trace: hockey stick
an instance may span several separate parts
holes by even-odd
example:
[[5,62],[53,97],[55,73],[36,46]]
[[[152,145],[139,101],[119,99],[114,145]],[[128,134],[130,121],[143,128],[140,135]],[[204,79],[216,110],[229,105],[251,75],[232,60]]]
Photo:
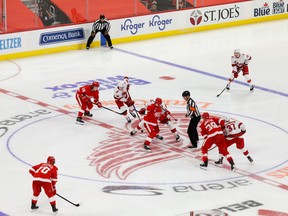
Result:
[[[138,120],[139,118],[139,123],[141,120],[137,110],[136,109],[135,105],[134,104],[133,102],[133,108],[136,113]],[[127,92],[131,100],[132,100],[131,96],[129,91],[127,89]]]
[[119,115],[123,115],[125,112],[125,111],[121,113],[113,110],[107,107],[103,106],[101,107],[103,108],[110,111],[115,113]]
[[77,207],[81,206],[80,205],[80,203],[78,203],[76,204],[65,198],[57,193],[55,194],[64,200]]
[[230,83],[232,83],[235,77],[233,77],[233,78],[225,87],[217,96],[218,97],[222,94]]

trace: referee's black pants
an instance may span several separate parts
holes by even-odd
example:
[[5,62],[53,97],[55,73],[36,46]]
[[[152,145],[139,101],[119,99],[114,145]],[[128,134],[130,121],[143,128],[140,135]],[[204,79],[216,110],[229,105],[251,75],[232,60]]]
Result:
[[197,143],[199,140],[198,132],[197,130],[197,126],[201,118],[201,116],[197,116],[199,117],[192,117],[188,126],[188,128],[187,132],[192,145],[192,146],[196,148],[197,147]]
[[[111,37],[110,36],[108,32],[106,35],[104,34],[106,31],[107,30],[102,30],[100,31],[105,38],[107,42],[109,47],[113,46],[112,45]],[[91,33],[90,37],[88,39],[86,46],[86,47],[90,47],[90,45],[93,41],[96,35],[99,31],[100,30],[96,30],[95,34],[93,37]]]

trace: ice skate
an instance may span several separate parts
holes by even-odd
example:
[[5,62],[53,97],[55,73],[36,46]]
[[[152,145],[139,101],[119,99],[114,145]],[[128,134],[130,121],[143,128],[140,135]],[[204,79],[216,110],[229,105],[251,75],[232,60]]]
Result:
[[84,114],[84,116],[92,117],[94,115],[89,112],[90,111],[85,111]]
[[230,91],[230,85],[228,85],[230,84],[226,85],[226,90],[229,91]]
[[214,162],[214,165],[218,167],[222,167],[223,163],[223,157],[221,158],[219,158],[219,160]]
[[76,121],[76,125],[77,124],[83,125],[84,123],[84,122],[81,117],[77,117]]
[[148,145],[144,144],[143,147],[145,151],[150,152],[152,151],[150,147]]
[[130,117],[126,117],[127,122],[130,123],[131,123],[131,121]]
[[132,111],[131,113],[130,111],[131,116],[134,118],[136,118],[136,114]]
[[251,164],[253,161],[253,159],[249,156],[247,156],[247,158]]
[[57,210],[56,205],[51,205],[53,213],[57,213],[58,212],[58,208]]
[[203,162],[201,165],[200,163],[200,168],[204,170],[207,170],[208,165],[208,161],[206,161],[207,162]]
[[178,133],[175,137],[177,142],[178,141],[180,140],[180,137]]
[[36,203],[31,202],[31,210],[33,211],[35,211],[40,207],[35,204]]
[[253,92],[254,90],[254,85],[251,85],[250,90],[250,92]]
[[135,135],[137,132],[137,130],[133,129],[130,133],[131,136]]
[[232,173],[233,172],[235,172],[236,168],[234,162],[232,160],[230,163]]
[[157,135],[156,138],[160,140],[163,140],[164,139],[163,136]]

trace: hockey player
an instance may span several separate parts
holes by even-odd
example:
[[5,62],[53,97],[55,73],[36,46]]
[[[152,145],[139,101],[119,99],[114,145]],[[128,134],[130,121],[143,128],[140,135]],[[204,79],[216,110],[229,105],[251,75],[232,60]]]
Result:
[[162,110],[161,108],[162,100],[161,98],[156,98],[155,101],[151,100],[147,105],[146,109],[142,108],[139,112],[139,114],[144,114],[146,110],[147,112],[143,119],[137,126],[137,127],[130,132],[130,136],[136,134],[139,129],[140,131],[143,127],[147,130],[148,134],[143,146],[144,150],[151,152],[150,144],[154,137],[159,138],[157,139],[163,140],[163,137],[159,135],[159,133],[158,120],[161,114]]
[[[92,84],[83,86],[78,89],[76,93],[76,99],[81,109],[82,110],[78,112],[78,116],[76,120],[76,123],[80,124],[84,124],[84,122],[82,118],[84,114],[84,116],[92,117],[94,115],[90,113],[90,111],[93,107],[93,104],[96,104],[98,108],[101,108],[102,106],[101,102],[99,102],[99,93],[98,89],[100,85],[99,84],[98,82],[93,82]],[[93,102],[92,100],[93,98]]]
[[176,141],[179,141],[180,139],[180,138],[179,134],[178,134],[175,126],[171,120],[171,114],[169,110],[167,110],[167,105],[164,103],[162,103],[161,107],[162,111],[160,116],[159,119],[160,123],[164,124],[168,124],[167,125],[170,130],[175,136]]
[[248,65],[252,58],[252,57],[246,54],[240,53],[240,51],[241,50],[237,49],[234,50],[234,54],[231,58],[232,69],[232,73],[229,79],[228,78],[228,83],[226,87],[227,90],[230,90],[230,85],[233,80],[234,79],[238,78],[239,73],[242,71],[244,77],[249,85],[250,89],[250,93],[254,91],[254,86],[252,85],[252,81],[249,74],[249,70]]
[[[219,119],[219,122],[221,126],[225,136],[227,148],[229,148],[231,145],[236,144],[237,149],[241,150],[244,156],[246,156],[248,160],[252,163],[253,161],[252,157],[249,155],[249,151],[246,149],[245,148],[244,138],[241,136],[246,133],[246,129],[245,125],[241,122],[234,120],[230,121],[229,117],[224,120],[225,119]],[[215,162],[215,165],[217,165],[221,166],[223,162],[223,157],[220,153],[219,158],[219,160]]]
[[233,159],[230,155],[227,149],[225,138],[221,128],[213,119],[209,118],[209,113],[205,112],[202,115],[203,120],[201,124],[200,125],[201,135],[204,137],[204,141],[202,145],[202,159],[203,163],[201,165],[200,163],[200,168],[205,169],[207,168],[208,164],[208,151],[212,146],[214,144],[217,146],[219,151],[227,160],[230,164],[232,172],[233,171],[235,170],[235,165]]
[[115,87],[114,90],[114,96],[115,102],[123,114],[129,124],[131,121],[130,116],[129,118],[127,110],[125,106],[125,105],[128,107],[130,115],[131,114],[135,119],[136,115],[134,112],[134,106],[133,106],[135,102],[132,100],[128,91],[129,91],[130,86],[128,77],[124,77],[124,80],[119,82]]
[[58,169],[55,165],[55,159],[52,155],[47,158],[47,163],[41,163],[32,167],[29,169],[29,173],[33,176],[33,181],[32,185],[33,191],[33,195],[31,205],[31,210],[35,210],[39,208],[39,206],[37,206],[38,197],[41,191],[41,188],[43,188],[45,193],[49,199],[50,204],[53,212],[57,212],[55,196],[56,194],[56,188],[55,186],[57,181],[58,173],[57,175]]

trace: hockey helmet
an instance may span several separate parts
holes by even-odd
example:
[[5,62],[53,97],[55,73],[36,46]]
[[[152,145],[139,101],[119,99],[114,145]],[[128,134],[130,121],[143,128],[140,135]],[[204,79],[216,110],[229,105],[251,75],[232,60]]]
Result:
[[50,164],[54,165],[55,163],[55,157],[53,156],[49,156],[47,159],[47,163]]
[[240,49],[236,49],[235,48],[234,53],[239,53],[240,55]]
[[160,106],[162,103],[162,99],[160,98],[156,98],[155,101],[155,105]]
[[124,81],[120,81],[118,84],[118,88],[121,90],[123,90],[127,84],[128,83]]
[[202,112],[202,117],[205,119],[209,119],[210,116],[208,112],[204,112],[203,114]]
[[190,96],[190,92],[186,90],[186,92],[185,90],[182,94],[182,97],[189,96]]
[[105,19],[105,15],[101,14],[99,18],[101,19]]
[[95,81],[96,82],[92,82],[91,86],[94,87],[99,87],[99,85],[100,87],[99,82]]

